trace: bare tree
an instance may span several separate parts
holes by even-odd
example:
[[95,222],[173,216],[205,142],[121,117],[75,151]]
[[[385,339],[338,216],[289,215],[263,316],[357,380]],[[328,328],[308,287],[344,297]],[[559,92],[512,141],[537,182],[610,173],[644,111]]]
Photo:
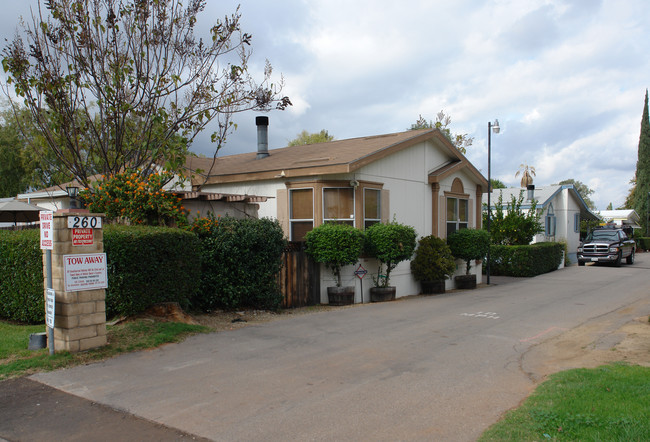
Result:
[[11,88],[24,102],[57,162],[54,166],[68,171],[87,186],[89,176],[96,173],[113,174],[125,169],[148,169],[154,164],[164,164],[168,170],[180,170],[190,143],[212,120],[217,122],[211,141],[216,143],[215,156],[235,126],[232,120],[233,113],[249,110],[285,109],[291,103],[287,97],[279,97],[283,85],[271,83],[272,67],[267,61],[260,83],[256,82],[248,70],[251,36],[241,31],[239,10],[214,24],[207,40],[197,39],[194,34],[197,16],[205,7],[206,0],[187,0],[184,7],[180,0],[45,0],[36,13],[32,12],[31,23],[22,25],[24,36],[18,35],[4,48],[2,63],[8,78],[3,90],[9,96]]

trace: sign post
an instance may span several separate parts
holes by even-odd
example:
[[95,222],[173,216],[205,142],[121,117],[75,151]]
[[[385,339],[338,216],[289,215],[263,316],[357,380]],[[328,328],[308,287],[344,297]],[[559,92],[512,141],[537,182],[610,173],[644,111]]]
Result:
[[[54,244],[53,211],[39,211],[40,227],[40,248],[45,250],[46,258],[46,289],[47,291],[46,302],[51,294],[54,298],[54,293],[52,279],[52,252]],[[47,314],[46,317],[47,337],[49,352],[50,356],[54,354],[54,319],[55,303],[52,299],[51,311],[52,309],[52,319],[51,324],[47,319]]]
[[361,301],[362,305],[364,303],[363,294],[363,279],[368,272],[364,267],[360,264],[354,273],[360,280],[361,297]]

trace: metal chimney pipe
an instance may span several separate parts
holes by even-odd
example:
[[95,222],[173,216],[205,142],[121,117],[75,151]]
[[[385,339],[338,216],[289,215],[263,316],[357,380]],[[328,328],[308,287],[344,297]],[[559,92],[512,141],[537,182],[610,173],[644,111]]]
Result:
[[257,154],[256,159],[261,159],[269,156],[268,149],[268,132],[269,118],[266,116],[256,116],[257,136]]
[[533,201],[532,200],[534,199],[534,195],[535,185],[533,184],[529,185],[527,185],[527,200]]

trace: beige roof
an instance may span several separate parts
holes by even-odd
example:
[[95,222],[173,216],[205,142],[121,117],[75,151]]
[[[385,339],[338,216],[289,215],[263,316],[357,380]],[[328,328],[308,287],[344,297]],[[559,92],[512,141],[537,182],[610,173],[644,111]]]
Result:
[[307,145],[295,146],[269,150],[269,157],[257,159],[257,152],[211,158],[187,157],[186,168],[194,173],[193,184],[198,185],[309,176],[352,172],[365,165],[429,139],[437,140],[436,145],[446,150],[454,163],[464,163],[481,182],[485,180],[482,176],[467,160],[445,137],[438,129],[424,129],[390,134],[357,138]]

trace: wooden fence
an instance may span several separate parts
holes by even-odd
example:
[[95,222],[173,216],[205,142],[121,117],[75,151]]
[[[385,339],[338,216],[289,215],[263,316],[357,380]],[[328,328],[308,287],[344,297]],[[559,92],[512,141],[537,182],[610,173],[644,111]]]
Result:
[[304,243],[298,242],[291,242],[285,250],[283,257],[283,267],[279,275],[281,291],[283,295],[282,308],[293,308],[320,304],[320,267],[318,263],[314,262],[304,250]]

